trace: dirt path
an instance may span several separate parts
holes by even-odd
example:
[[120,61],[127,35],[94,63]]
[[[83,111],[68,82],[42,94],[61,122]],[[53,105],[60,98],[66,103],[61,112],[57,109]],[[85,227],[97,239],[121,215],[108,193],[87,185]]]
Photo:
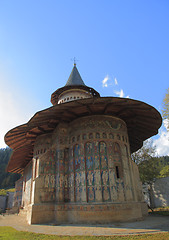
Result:
[[64,224],[55,226],[51,225],[36,225],[38,224],[28,225],[26,222],[24,217],[23,216],[15,215],[0,215],[0,226],[10,226],[20,231],[27,231],[31,232],[48,234],[63,235],[90,235],[97,236],[102,235],[106,236],[117,235],[134,234],[153,233],[168,231],[169,231],[169,217],[157,216],[148,216],[145,220],[141,221],[132,222],[126,223],[118,223],[103,225],[82,225]]

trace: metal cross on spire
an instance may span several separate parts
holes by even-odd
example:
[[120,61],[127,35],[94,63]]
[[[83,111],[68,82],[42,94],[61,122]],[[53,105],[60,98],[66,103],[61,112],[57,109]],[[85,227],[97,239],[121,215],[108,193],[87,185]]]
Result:
[[74,65],[75,67],[78,60],[76,58],[75,56],[74,58],[70,60],[74,61]]

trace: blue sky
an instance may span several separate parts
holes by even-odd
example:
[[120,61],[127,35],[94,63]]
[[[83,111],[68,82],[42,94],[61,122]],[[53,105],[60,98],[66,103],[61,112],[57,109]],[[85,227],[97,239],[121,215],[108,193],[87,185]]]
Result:
[[[72,58],[77,57],[77,67],[86,85],[93,87],[103,96],[122,96],[143,101],[153,106],[161,112],[162,106],[162,102],[169,84],[169,4],[168,0],[141,0],[108,0],[103,1],[97,0],[74,1],[62,0],[64,1],[51,0],[47,1],[41,0],[32,1],[10,0],[6,1],[0,0],[0,147],[5,147],[3,140],[3,136],[8,130],[29,120],[35,112],[51,106],[50,99],[51,93],[65,84],[69,76],[73,66]],[[156,137],[156,144],[160,145],[159,155],[169,154],[169,145],[168,136],[164,126],[161,130],[161,134]]]

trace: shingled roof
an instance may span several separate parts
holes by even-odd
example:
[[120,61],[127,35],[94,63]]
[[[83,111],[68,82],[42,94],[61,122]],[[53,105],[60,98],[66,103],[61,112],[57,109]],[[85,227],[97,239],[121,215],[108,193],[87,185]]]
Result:
[[61,94],[65,91],[69,90],[78,89],[84,90],[91,94],[91,97],[100,97],[100,94],[94,89],[90,87],[86,86],[80,75],[76,66],[76,64],[75,63],[71,73],[65,86],[58,89],[53,93],[52,92],[51,99],[51,103],[54,105],[58,104],[58,99],[60,95]]
[[71,73],[65,86],[80,85],[86,86],[83,81],[76,67],[76,65],[75,63]]

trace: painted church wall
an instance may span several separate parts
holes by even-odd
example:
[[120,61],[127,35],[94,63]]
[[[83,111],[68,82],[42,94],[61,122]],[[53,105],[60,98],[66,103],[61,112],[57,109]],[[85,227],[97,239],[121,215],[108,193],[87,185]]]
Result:
[[[118,202],[131,201],[135,200],[136,190],[133,186],[137,174],[131,173],[135,169],[132,165],[126,126],[122,120],[107,116],[94,116],[90,117],[85,117],[68,124],[62,123],[58,125],[52,135],[43,135],[38,138],[35,147],[35,154],[40,153],[35,156],[33,182],[32,187],[35,188],[35,203],[41,202],[42,203],[75,203],[85,203]],[[46,151],[41,150],[39,149],[46,149]]]

